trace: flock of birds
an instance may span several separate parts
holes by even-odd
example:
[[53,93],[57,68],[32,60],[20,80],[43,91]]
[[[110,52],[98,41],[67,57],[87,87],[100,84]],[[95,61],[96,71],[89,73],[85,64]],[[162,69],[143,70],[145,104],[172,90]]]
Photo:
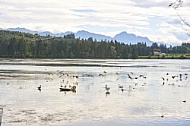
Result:
[[[126,91],[132,91],[136,89],[140,86],[141,87],[145,87],[146,85],[147,79],[151,79],[150,76],[151,78],[150,74],[148,77],[146,74],[142,74],[130,72],[113,72],[110,74],[110,72],[104,71],[101,73],[96,74],[88,73],[81,73],[83,74],[77,73],[71,73],[64,71],[58,71],[54,73],[46,72],[44,74],[49,76],[46,78],[50,78],[55,79],[54,75],[56,75],[61,81],[60,87],[58,88],[60,92],[76,92],[77,86],[79,86],[79,84],[77,83],[81,82],[81,78],[83,78],[85,77],[98,79],[103,78],[103,80],[105,80],[104,77],[111,75],[115,75],[114,76],[116,80],[114,82],[117,87],[122,93]],[[189,75],[188,73],[182,73],[178,72],[180,73],[167,73],[163,74],[159,77],[156,77],[161,80],[157,80],[160,82],[160,86],[166,86],[164,85],[173,86],[177,85],[177,87],[187,86],[187,83],[188,85],[190,80],[189,77],[188,79]],[[112,87],[110,87],[111,85],[107,81],[105,85],[104,87],[106,96],[111,94]],[[121,76],[125,76],[125,79],[131,84],[127,84],[127,82],[123,82],[123,80],[119,81],[117,80],[119,80]],[[37,86],[37,90],[41,91],[43,88],[43,84]],[[67,81],[66,82],[64,81],[68,79],[69,80],[73,80],[73,82],[72,84]],[[187,101],[188,100],[183,100],[180,102],[186,103]],[[165,116],[163,115],[159,116],[162,118]],[[48,79],[45,81],[48,82]]]
[[[133,77],[133,74],[135,73],[131,72],[130,71],[130,75],[128,72],[127,77],[131,80],[136,80],[140,78],[146,79],[147,77],[146,76],[141,74],[138,76]],[[131,90],[136,88],[131,85],[128,85],[128,89],[125,88],[124,85],[118,84],[118,89],[122,91],[122,92],[127,91],[131,91]],[[106,93],[104,94],[109,95],[110,93],[110,86],[109,88],[106,84],[105,87]],[[116,72],[116,75],[119,75],[119,72]],[[99,74],[99,76],[103,76],[103,74]],[[137,83],[133,84],[136,86],[137,86]],[[142,84],[143,87],[146,83],[143,83],[145,84]],[[105,70],[104,73],[107,73]]]
[[[168,74],[167,72],[165,77],[161,77],[163,81],[162,85],[163,84],[164,86],[166,82],[171,82],[169,81],[173,80],[172,83],[168,83],[168,85],[175,85],[174,81],[175,82],[179,82],[180,81],[187,80],[188,78],[188,74],[187,73],[181,74],[182,73],[175,75],[173,75],[169,76],[169,72]],[[178,85],[179,88],[181,85]],[[188,84],[187,82],[186,85]]]
[[[64,82],[66,77],[74,78],[76,79],[86,77],[91,77],[93,78],[97,75],[88,74],[76,75],[67,73],[63,71],[56,71],[58,72],[54,74],[58,75],[59,78],[62,79],[63,84]],[[69,91],[76,92],[76,87],[78,84],[77,80],[76,82],[73,82],[73,84],[68,84],[68,80],[67,82],[63,87],[62,83],[59,88],[61,93],[62,91],[66,92]],[[135,73],[131,72],[129,73],[131,74],[127,74],[128,78],[132,80],[134,79],[137,80],[138,78],[142,78],[146,79],[146,76],[142,75],[137,76],[139,77],[133,77],[131,76]],[[104,94],[109,95],[110,93],[110,87],[107,86],[109,85],[105,85],[105,87],[106,93]],[[99,74],[96,76],[103,77],[107,76],[107,72],[106,71],[102,71],[104,72]],[[124,89],[124,86],[119,84],[118,83],[118,87],[122,92],[126,90],[128,89]],[[42,88],[42,85],[40,85],[37,87],[37,91],[38,89],[41,93]],[[133,86],[129,85],[129,86],[129,90],[134,89],[136,89],[131,87]],[[45,73],[50,76],[50,75],[53,76],[53,73],[47,73],[49,72]],[[121,73],[117,72],[114,74],[118,75]],[[134,85],[137,86],[137,83]],[[143,86],[146,84],[142,85]],[[47,78],[49,78],[48,76]],[[46,82],[48,82],[47,80]]]
[[[186,73],[181,74],[183,73],[174,74],[176,75],[169,73],[167,73],[163,76],[165,77],[160,77],[162,83],[162,87],[163,86],[167,84],[169,87],[170,85],[173,86],[177,85],[178,87],[187,86],[187,84],[189,84],[188,74]],[[128,73],[127,75],[130,80],[136,80],[140,78],[146,79],[148,78],[144,75],[140,74],[139,76],[134,76],[133,78],[134,73],[132,71],[129,75]],[[136,89],[136,87],[138,83],[136,83],[135,82],[134,87],[132,85],[128,85],[128,89],[129,87],[128,91],[131,91],[132,89]],[[106,96],[110,94],[110,87],[109,87],[106,85],[105,84]],[[125,91],[124,86],[120,84],[118,84],[118,90],[119,88],[122,92]],[[182,100],[183,103],[185,103],[188,101],[186,100]],[[164,115],[159,116],[162,118],[164,118]],[[145,83],[140,86],[145,86],[146,82]],[[182,83],[177,83],[180,82]],[[105,71],[104,73],[106,73]],[[116,74],[118,74],[117,72]],[[102,77],[102,74],[101,75]]]
[[[75,82],[75,85],[71,86],[70,83],[69,85],[67,80],[67,85],[66,83],[63,87],[62,83],[59,88],[60,92],[65,91],[63,92],[73,91],[71,92],[76,92],[76,85],[79,83]],[[78,78],[78,76],[72,75],[72,76],[67,73],[65,73],[62,71],[57,71],[57,74],[55,74],[59,76],[59,78],[63,79],[62,82],[64,82],[64,78],[67,77]],[[40,93],[42,89],[42,85],[39,85],[37,88],[38,91],[39,89]],[[50,76],[50,75],[53,76],[53,73],[44,73],[46,74]],[[46,82],[48,82],[49,77],[46,78],[48,78]]]
[[[180,81],[182,82],[184,80],[188,80],[188,74],[186,73],[182,73],[174,75],[170,74],[171,73],[167,73],[162,77],[159,78],[162,80],[162,85],[166,85],[166,84],[174,86],[177,83],[174,83]],[[102,77],[109,75],[108,72],[104,71],[101,73],[97,75],[88,74],[76,75],[67,73],[63,71],[57,71],[59,78],[63,79],[63,83],[66,77],[71,77],[76,79],[84,77],[92,77],[92,78],[97,76]],[[134,81],[139,79],[141,78],[140,82],[142,83],[141,85],[143,88],[146,84],[146,82],[144,81],[142,81],[142,79],[146,80],[147,78],[148,77],[142,74],[135,74],[132,72],[128,72],[130,73],[125,73],[127,78],[130,80]],[[71,87],[70,83],[68,86],[68,81],[63,87],[62,83],[59,88],[60,92],[62,91],[66,92],[69,91],[76,92],[76,87],[77,89],[78,82],[76,81]],[[122,91],[122,92],[127,91],[131,91],[132,89],[136,89],[138,84],[136,81],[134,84],[128,85],[128,88],[126,88],[126,85],[118,84],[118,89]],[[106,83],[105,87],[106,95],[109,95],[110,93],[110,89],[111,89]],[[42,85],[40,85],[36,88],[40,91],[42,90]],[[120,75],[120,73],[118,72],[116,72],[115,75]],[[48,75],[53,75],[53,73],[48,73]],[[178,83],[178,87],[181,87],[180,83]],[[186,86],[188,83],[189,82],[186,82]],[[116,80],[117,81],[119,78]]]
[[[133,83],[128,84],[130,85],[125,85],[125,83],[122,83],[122,84],[118,82],[117,85],[118,89],[123,93],[125,91],[131,91],[138,88],[137,86],[139,85],[142,87],[144,87],[146,84],[146,79],[151,76],[146,76],[142,74],[132,73],[134,72],[128,72],[130,73],[125,73],[126,79],[127,77],[129,82],[130,81],[135,82]],[[187,85],[189,83],[188,74],[186,73],[176,73],[174,76],[174,73],[166,73],[166,74],[161,76],[159,81],[161,82],[161,86],[168,85],[174,86],[176,85],[179,87]],[[75,80],[85,77],[89,77],[93,78],[98,77],[104,77],[109,76],[108,72],[104,71],[101,73],[96,75],[88,74],[75,75],[67,73],[64,73],[63,71],[58,73],[60,79],[61,78],[62,78],[64,83],[64,78],[66,77],[75,78]],[[59,88],[60,92],[66,92],[70,91],[72,92],[76,92],[76,89],[78,85],[78,83],[76,80],[75,85],[68,85],[68,81],[63,87],[62,83]],[[106,96],[111,94],[111,91],[110,91],[112,87],[108,87],[109,83],[106,83],[104,89],[105,87],[105,92]],[[40,85],[36,88],[40,91],[42,90],[42,86]],[[121,74],[121,73],[117,72],[113,74],[117,75],[116,76]],[[182,100],[183,103],[185,103],[188,101],[186,100]],[[165,116],[163,115],[159,116],[162,118]],[[142,84],[137,84],[140,82]],[[118,80],[117,78],[116,82]],[[100,78],[95,78],[98,79]],[[137,80],[140,79],[142,80]],[[177,83],[180,82],[182,83]]]

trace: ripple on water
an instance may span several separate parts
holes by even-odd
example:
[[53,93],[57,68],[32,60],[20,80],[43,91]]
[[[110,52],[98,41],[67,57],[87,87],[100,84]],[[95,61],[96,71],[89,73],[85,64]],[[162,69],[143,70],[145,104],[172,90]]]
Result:
[[[3,120],[3,126],[46,125],[58,126],[67,125],[73,126],[82,125],[104,125],[108,126],[127,125],[159,125],[188,125],[190,112],[189,109],[190,104],[189,85],[189,77],[190,73],[188,63],[185,59],[182,63],[187,66],[180,67],[181,60],[177,60],[176,63],[169,60],[60,60],[44,60],[34,60],[16,60],[1,60],[0,71],[0,75],[1,79],[0,84],[0,107],[4,107]],[[60,85],[68,87],[74,85],[77,87],[76,93],[68,92],[59,92]],[[183,73],[182,80],[170,78]],[[109,95],[106,95],[105,85],[110,86]],[[123,91],[117,88],[119,84],[123,86]],[[41,92],[37,90],[38,85],[42,85]],[[160,77],[169,78],[167,82],[165,79],[163,86],[163,79]],[[139,78],[140,74],[146,76],[146,78]],[[169,76],[165,74],[169,72]],[[71,64],[66,66],[65,64]],[[185,100],[187,102],[181,102]]]

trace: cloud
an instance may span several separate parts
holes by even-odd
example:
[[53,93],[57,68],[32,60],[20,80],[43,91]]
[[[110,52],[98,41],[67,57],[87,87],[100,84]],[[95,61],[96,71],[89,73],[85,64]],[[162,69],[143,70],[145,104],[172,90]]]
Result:
[[[78,1],[74,0],[65,1],[67,0],[31,0],[33,1],[25,0],[27,1],[19,0],[0,0],[1,5],[0,8],[0,23],[2,28],[19,27],[24,27],[33,30],[43,30],[47,31],[60,32],[71,31],[75,32],[79,30],[87,30],[91,32],[100,33],[104,33],[105,35],[112,36],[119,32],[126,31],[130,33],[134,33],[138,35],[150,37],[149,38],[154,41],[163,41],[167,42],[171,41],[180,42],[186,39],[184,37],[180,38],[179,35],[173,32],[174,28],[180,34],[185,34],[185,31],[182,29],[179,17],[176,14],[176,9],[168,8],[168,4],[174,0],[146,0],[142,1],[136,0],[108,0],[110,1],[92,0],[88,1],[82,0]],[[189,21],[189,12],[190,10],[187,5],[177,10],[186,21]]]
[[89,13],[98,12],[96,10],[88,9],[71,9],[71,11],[83,13]]
[[145,0],[141,1],[137,0],[133,0],[135,6],[146,8],[161,7],[168,7],[168,5],[172,2],[170,2],[163,0]]

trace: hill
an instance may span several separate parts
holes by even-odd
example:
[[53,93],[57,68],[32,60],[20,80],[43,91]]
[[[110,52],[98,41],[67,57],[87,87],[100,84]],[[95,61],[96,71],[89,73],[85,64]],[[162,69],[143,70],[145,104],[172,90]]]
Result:
[[118,34],[113,37],[108,36],[100,34],[93,33],[83,30],[81,30],[75,33],[73,32],[71,32],[67,31],[69,32],[54,33],[47,31],[42,32],[34,31],[24,28],[21,28],[17,27],[19,28],[9,28],[8,30],[12,31],[16,31],[28,33],[35,34],[37,33],[41,36],[47,36],[47,35],[59,37],[64,37],[62,36],[67,35],[71,33],[74,33],[76,38],[85,39],[87,39],[91,37],[93,38],[93,40],[101,41],[101,40],[105,41],[104,40],[108,41],[115,40],[119,42],[121,42],[127,44],[137,44],[139,42],[144,42],[145,44],[145,41],[147,45],[150,46],[152,45],[153,41],[150,40],[146,37],[138,36],[134,34],[125,32],[122,32]]

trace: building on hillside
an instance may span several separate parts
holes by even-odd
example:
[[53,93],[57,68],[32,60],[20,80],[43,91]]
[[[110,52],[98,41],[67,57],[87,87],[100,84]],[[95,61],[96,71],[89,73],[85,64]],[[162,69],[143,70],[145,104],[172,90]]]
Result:
[[153,53],[154,56],[165,56],[166,54],[161,52],[155,51]]

